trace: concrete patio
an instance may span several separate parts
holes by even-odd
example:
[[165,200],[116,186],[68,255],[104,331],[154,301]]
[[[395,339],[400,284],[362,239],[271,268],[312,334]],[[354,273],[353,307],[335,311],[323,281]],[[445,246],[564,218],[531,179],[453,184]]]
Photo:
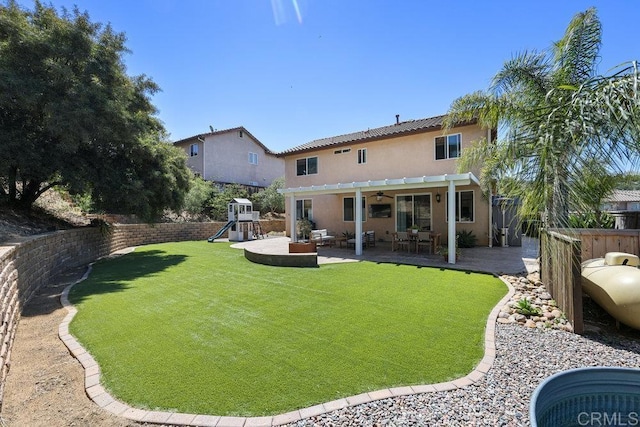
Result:
[[[391,242],[376,242],[375,247],[365,248],[361,256],[356,256],[353,248],[344,248],[324,246],[318,246],[318,265],[330,263],[367,261],[375,262],[458,269],[496,274],[514,274],[538,271],[539,240],[523,236],[522,241],[522,246],[500,247],[478,247],[461,249],[461,255],[456,264],[447,264],[442,255],[410,252],[404,251],[391,251]],[[263,239],[234,243],[233,248],[249,248],[263,253],[282,254],[288,254],[289,237],[272,237]]]

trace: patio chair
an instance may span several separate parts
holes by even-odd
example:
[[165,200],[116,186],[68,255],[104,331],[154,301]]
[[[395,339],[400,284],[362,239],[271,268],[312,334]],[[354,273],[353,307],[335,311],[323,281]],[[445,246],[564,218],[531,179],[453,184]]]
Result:
[[435,252],[440,245],[440,241],[441,233],[437,233],[432,231],[429,233],[432,241],[432,253],[436,253]]
[[419,252],[421,247],[427,248],[429,254],[433,254],[433,248],[432,244],[433,242],[431,238],[431,233],[427,232],[419,232],[418,234],[418,238],[416,242],[416,253],[418,253]]
[[395,232],[393,233],[392,234],[392,251],[395,251],[400,249],[404,247],[406,247],[407,251],[409,251],[409,246],[410,248],[408,237],[406,232]]
[[374,247],[375,245],[375,231],[367,231],[365,234],[365,238],[364,240],[367,248],[368,247]]
[[[354,237],[347,240],[347,248],[352,247],[356,248],[355,247],[356,240],[355,235]],[[363,248],[368,246],[367,245],[366,234],[364,231],[362,234],[362,244]]]

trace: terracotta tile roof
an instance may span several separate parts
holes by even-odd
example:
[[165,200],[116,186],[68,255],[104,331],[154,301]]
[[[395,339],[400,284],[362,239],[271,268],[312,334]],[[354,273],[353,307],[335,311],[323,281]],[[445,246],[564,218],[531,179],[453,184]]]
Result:
[[313,150],[326,147],[337,146],[358,142],[363,142],[421,132],[436,130],[441,128],[445,115],[428,118],[419,119],[400,122],[396,124],[342,135],[319,139],[298,146],[278,153],[278,156],[281,156]]
[[276,153],[271,150],[263,144],[243,126],[221,130],[216,130],[212,132],[205,133],[196,135],[173,142],[173,145],[189,142],[194,142],[199,138],[203,139],[208,136],[218,135],[232,132],[241,131],[245,134],[251,137],[260,147],[264,149],[265,153],[275,155]]

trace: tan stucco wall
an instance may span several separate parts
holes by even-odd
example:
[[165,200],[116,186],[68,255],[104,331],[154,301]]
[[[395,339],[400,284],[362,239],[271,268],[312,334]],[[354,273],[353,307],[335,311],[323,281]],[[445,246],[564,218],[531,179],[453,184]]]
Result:
[[[205,137],[204,162],[205,180],[268,187],[274,179],[284,176],[284,160],[271,154],[267,154],[261,146],[256,143],[254,139],[245,132],[241,138],[238,130]],[[258,153],[258,164],[254,165],[249,163],[249,152]]]
[[[308,153],[285,155],[285,165],[286,187],[302,187],[314,185],[397,178],[439,175],[456,172],[456,159],[435,160],[435,137],[444,135],[438,130],[430,132],[344,146],[327,148]],[[455,128],[447,134],[461,133],[461,150],[463,150],[474,141],[486,136],[486,131],[473,125]],[[313,175],[296,176],[296,159],[318,156],[318,173]],[[357,164],[358,149],[367,148],[367,164]],[[333,154],[337,150],[342,150],[346,148],[352,149],[347,153]],[[470,171],[476,173],[480,171]]]
[[[285,156],[285,176],[287,188],[307,187],[313,185],[360,182],[376,180],[439,175],[456,173],[456,159],[446,160],[435,160],[435,137],[443,135],[441,130],[345,146],[327,148],[303,154],[293,154]],[[396,231],[395,213],[396,195],[409,194],[431,194],[432,214],[432,229],[442,234],[442,240],[444,244],[447,238],[446,207],[446,187],[396,191],[384,191],[385,195],[393,196],[378,202],[375,197],[375,192],[362,192],[366,199],[367,217],[362,230],[375,230],[377,239],[391,240],[391,232]],[[343,197],[354,197],[352,193],[308,196],[296,196],[297,200],[304,198],[312,199],[313,218],[318,228],[326,228],[339,235],[346,231],[354,232],[355,222],[344,222],[342,216]],[[476,186],[456,187],[456,191],[474,190],[474,221],[470,223],[457,223],[457,229],[473,231],[477,238],[479,245],[488,245],[488,230],[489,218],[487,201],[482,198],[480,189]],[[454,128],[446,134],[461,133],[461,150],[470,146],[472,142],[486,136],[487,132],[474,125]],[[302,176],[296,176],[296,159],[318,156],[318,174]],[[369,204],[387,204],[392,204],[392,218],[368,218]],[[367,148],[367,164],[357,164],[358,149]],[[290,235],[290,200],[287,196],[286,207],[287,213],[287,234]],[[350,152],[337,154],[333,152],[350,148]],[[438,192],[441,196],[441,202],[437,204],[435,196]],[[480,171],[474,170],[474,174],[478,175]]]
[[[194,172],[198,173],[206,180],[227,183],[235,183],[263,187],[267,187],[277,178],[284,176],[284,159],[278,157],[265,151],[248,133],[244,132],[241,138],[239,129],[235,129],[227,132],[204,136],[204,144],[195,138],[183,141],[175,145],[184,150],[187,155],[187,164]],[[190,146],[195,143],[199,144],[199,152],[197,156],[190,157]],[[256,153],[258,157],[258,165],[249,164],[249,152]]]
[[[175,146],[183,149],[187,157],[187,166],[195,173],[202,175],[203,159],[203,143],[194,138],[189,141],[176,144]],[[192,144],[198,144],[198,156],[190,156],[190,148]]]

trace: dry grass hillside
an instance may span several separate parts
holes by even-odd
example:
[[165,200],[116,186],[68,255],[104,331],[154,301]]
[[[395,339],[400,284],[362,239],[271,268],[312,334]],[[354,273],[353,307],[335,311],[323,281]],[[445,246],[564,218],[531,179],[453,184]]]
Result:
[[90,221],[80,210],[67,200],[58,192],[54,190],[49,190],[39,198],[31,211],[18,210],[0,207],[0,244],[3,243],[19,241],[25,237],[46,232],[88,225]]

